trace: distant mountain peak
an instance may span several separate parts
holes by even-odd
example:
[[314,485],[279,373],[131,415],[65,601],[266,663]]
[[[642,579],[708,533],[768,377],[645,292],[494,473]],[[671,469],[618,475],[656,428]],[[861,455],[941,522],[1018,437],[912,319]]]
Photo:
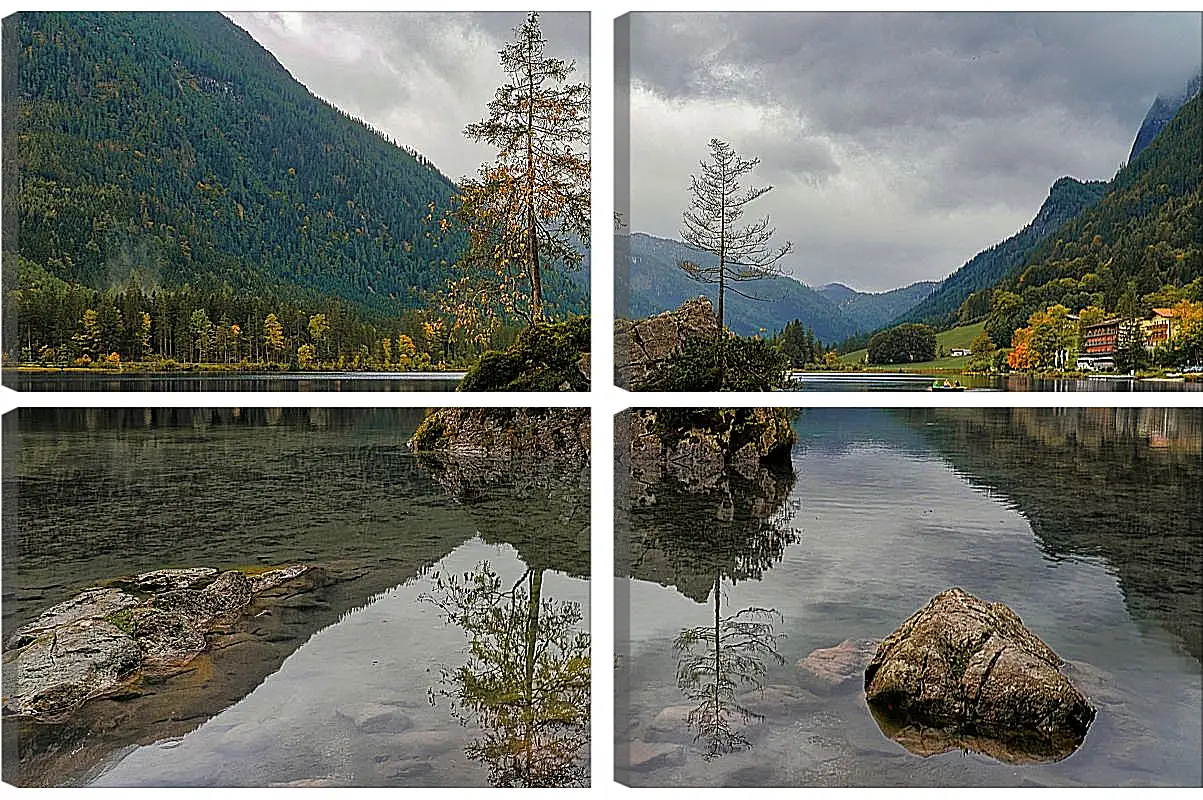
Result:
[[1174,117],[1180,109],[1198,93],[1203,82],[1203,70],[1189,80],[1181,91],[1174,92],[1168,95],[1158,94],[1149,109],[1134,140],[1128,159],[1129,163],[1139,155]]

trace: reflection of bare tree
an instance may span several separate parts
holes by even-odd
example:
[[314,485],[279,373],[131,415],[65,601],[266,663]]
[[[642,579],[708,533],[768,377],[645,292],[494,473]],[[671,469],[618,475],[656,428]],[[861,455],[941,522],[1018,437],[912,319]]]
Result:
[[468,640],[466,661],[454,670],[443,669],[441,681],[429,690],[432,704],[440,696],[448,699],[452,715],[466,725],[472,722],[481,732],[465,749],[469,757],[488,764],[491,784],[510,787],[588,786],[588,762],[582,752],[589,740],[590,702],[590,635],[578,629],[583,616],[579,604],[542,598],[542,569],[530,568],[509,590],[486,562],[461,576],[437,575],[434,592],[421,598],[440,608],[447,622],[463,628]]
[[781,618],[776,610],[754,607],[746,608],[729,617],[721,617],[721,583],[717,577],[714,583],[714,624],[682,630],[673,643],[678,655],[677,682],[686,696],[697,704],[689,713],[688,724],[697,731],[694,739],[706,742],[705,760],[746,748],[752,743],[737,729],[736,722],[745,723],[762,717],[740,704],[736,692],[742,689],[760,689],[768,658],[782,665],[785,661],[777,650],[772,618]]
[[783,558],[785,548],[796,541],[800,532],[790,524],[797,510],[788,498],[796,476],[759,466],[745,469],[741,472],[729,467],[703,483],[661,473],[655,482],[633,482],[630,513],[629,575],[656,581],[702,603],[708,596],[714,607],[713,623],[680,631],[673,644],[678,657],[677,684],[693,705],[686,721],[696,740],[703,743],[706,760],[751,746],[741,729],[759,716],[740,703],[740,693],[760,689],[770,662],[783,663],[772,623],[781,616],[774,609],[751,607],[723,616],[723,586],[746,580],[757,580]]

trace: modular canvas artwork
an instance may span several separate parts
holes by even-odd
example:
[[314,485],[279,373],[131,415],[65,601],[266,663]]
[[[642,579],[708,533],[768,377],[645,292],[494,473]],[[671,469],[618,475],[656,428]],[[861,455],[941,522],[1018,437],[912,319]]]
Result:
[[777,390],[1083,391],[1203,389],[1203,235],[1200,224],[1200,17],[1198,13],[632,13],[616,20],[616,379],[625,388],[650,391]]
[[415,13],[19,12],[4,18],[4,384],[23,391],[288,391],[583,390],[588,388],[590,192],[589,14],[585,13]]

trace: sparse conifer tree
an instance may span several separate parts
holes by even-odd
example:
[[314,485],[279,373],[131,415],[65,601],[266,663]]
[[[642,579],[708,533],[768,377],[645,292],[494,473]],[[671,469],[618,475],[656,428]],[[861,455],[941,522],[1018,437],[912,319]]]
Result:
[[718,287],[716,315],[720,330],[720,372],[726,366],[723,356],[725,292],[729,291],[756,300],[729,284],[761,279],[782,273],[776,264],[793,249],[790,241],[778,248],[770,248],[769,241],[775,232],[766,216],[749,225],[739,225],[745,206],[771,190],[772,186],[744,188],[741,179],[759,163],[759,159],[743,160],[727,142],[714,137],[709,143],[711,160],[700,162],[701,174],[690,176],[690,205],[683,213],[681,234],[684,243],[718,257],[718,265],[706,266],[683,260],[679,265],[693,280]]

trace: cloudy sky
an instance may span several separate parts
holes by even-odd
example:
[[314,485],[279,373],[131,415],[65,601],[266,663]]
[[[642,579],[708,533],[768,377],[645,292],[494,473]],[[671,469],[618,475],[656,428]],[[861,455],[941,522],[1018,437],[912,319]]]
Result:
[[[497,53],[525,18],[526,12],[433,13],[413,12],[312,13],[308,12],[227,12],[227,16],[249,33],[313,93],[424,154],[452,179],[474,174],[480,164],[496,155],[489,148],[466,140],[461,133],[466,124],[484,119],[497,87],[505,81]],[[548,56],[577,61],[574,81],[589,83],[589,15],[582,12],[545,12],[539,16]]]
[[981,250],[1013,234],[1032,219],[1056,178],[1109,179],[1128,155],[1137,130],[1155,95],[1181,88],[1200,63],[1200,14],[990,14],[636,13],[631,17],[631,229],[677,239],[689,181],[713,136],[729,140],[742,156],[762,159],[750,180],[776,188],[748,207],[745,221],[769,214],[780,239],[795,242],[785,269],[813,287],[836,280],[864,291],[881,291],[924,279],[940,280]]

